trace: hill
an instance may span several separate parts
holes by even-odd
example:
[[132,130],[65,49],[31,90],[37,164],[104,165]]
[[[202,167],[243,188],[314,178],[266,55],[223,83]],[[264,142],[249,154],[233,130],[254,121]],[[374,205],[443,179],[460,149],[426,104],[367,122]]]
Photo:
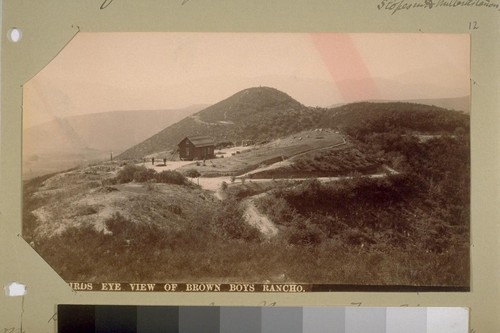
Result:
[[405,130],[429,133],[442,131],[453,132],[456,128],[461,127],[468,131],[468,115],[434,106],[411,103],[392,102],[384,103],[354,103],[332,108],[317,108],[306,107],[286,94],[273,88],[263,87],[256,87],[243,90],[224,100],[186,118],[166,128],[139,144],[129,149],[117,157],[123,159],[130,159],[141,158],[149,154],[175,149],[177,145],[186,135],[206,135],[214,138],[216,142],[228,142],[239,143],[243,140],[252,140],[256,142],[268,141],[303,131],[318,128],[329,128],[343,130],[357,126],[365,121],[378,121],[393,127],[400,127]]
[[[461,97],[444,98],[424,99],[417,99],[399,100],[398,102],[412,103],[417,104],[421,104],[440,107],[445,109],[459,111],[459,112],[470,113],[471,106],[470,103],[470,96],[463,96]],[[395,100],[364,100],[361,102],[387,103],[396,102]],[[330,108],[338,107],[347,104],[345,103],[336,103],[338,104],[331,105]]]
[[471,106],[470,105],[470,96],[464,96],[462,97],[449,98],[433,99],[425,99],[409,100],[408,102],[416,103],[420,104],[433,105],[444,108],[452,110],[461,111],[466,113],[470,113]]
[[345,131],[360,128],[377,132],[383,132],[395,130],[432,134],[452,133],[460,127],[468,133],[470,124],[470,117],[466,114],[431,105],[426,105],[407,102],[390,102],[384,103],[361,102],[344,105],[321,113],[321,124],[328,127],[340,129]]
[[[301,117],[303,113],[310,113],[310,110],[286,94],[273,88],[260,87],[246,89],[183,120],[165,129],[141,143],[127,150],[118,157],[123,159],[140,158],[151,153],[172,149],[187,135],[207,135],[213,137],[216,142],[233,141],[240,141],[244,139],[257,140],[264,140],[270,136],[274,137],[277,134],[289,134],[291,130],[279,131],[279,119],[287,119],[291,116]],[[273,123],[275,127],[262,132],[260,127],[264,123]],[[301,127],[300,124],[294,124],[294,130],[299,131]]]

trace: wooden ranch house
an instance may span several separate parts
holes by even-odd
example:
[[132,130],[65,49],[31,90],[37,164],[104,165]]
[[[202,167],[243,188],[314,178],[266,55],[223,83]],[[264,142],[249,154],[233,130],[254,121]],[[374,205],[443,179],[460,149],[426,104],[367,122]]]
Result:
[[209,137],[205,136],[188,136],[183,139],[178,145],[179,151],[179,156],[181,160],[193,160],[210,159],[215,157],[214,151],[215,147],[215,143],[213,139]]

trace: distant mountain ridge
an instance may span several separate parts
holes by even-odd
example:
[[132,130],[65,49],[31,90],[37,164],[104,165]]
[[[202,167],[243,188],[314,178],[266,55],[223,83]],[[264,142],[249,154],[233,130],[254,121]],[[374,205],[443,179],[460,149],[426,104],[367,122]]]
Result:
[[[361,102],[381,103],[400,102],[413,103],[434,106],[450,110],[461,111],[466,113],[470,113],[471,106],[470,103],[470,96],[464,96],[460,97],[445,98],[423,99],[412,99],[396,101],[392,100],[365,100]],[[330,108],[334,108],[348,104],[353,104],[351,103],[339,103],[337,104],[330,105]]]
[[207,105],[198,105],[186,108],[171,110],[112,111],[108,112],[73,116],[64,118],[58,118],[46,123],[24,129],[23,134],[23,143],[26,155],[33,155],[51,153],[84,153],[89,149],[108,152],[120,152],[146,139],[151,135],[203,108]]
[[[212,137],[216,142],[233,142],[238,143],[242,140],[266,141],[293,134],[307,129],[322,128],[335,128],[339,129],[355,126],[361,122],[382,118],[386,118],[394,123],[396,120],[404,124],[404,128],[408,129],[423,130],[428,127],[434,130],[441,128],[451,131],[456,127],[460,127],[467,117],[458,112],[447,110],[439,107],[412,103],[391,102],[385,103],[354,103],[332,108],[307,107],[286,94],[276,89],[268,87],[256,87],[243,90],[160,131],[144,141],[130,148],[117,157],[127,159],[141,158],[150,154],[175,149],[178,143],[185,137],[191,135],[203,135]],[[407,120],[401,115],[406,112]]]
[[422,99],[408,100],[408,102],[423,104],[428,105],[433,105],[447,109],[458,111],[462,111],[466,113],[470,113],[471,109],[471,105],[470,96],[463,96],[461,97],[448,98],[432,99]]

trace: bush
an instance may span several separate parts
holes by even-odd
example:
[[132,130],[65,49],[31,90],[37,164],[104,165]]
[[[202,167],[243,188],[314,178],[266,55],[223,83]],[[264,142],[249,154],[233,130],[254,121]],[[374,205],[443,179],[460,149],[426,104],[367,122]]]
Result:
[[148,169],[144,167],[143,168],[143,169],[136,171],[133,176],[135,182],[146,182],[148,181],[156,178],[157,173],[156,171],[152,169]]
[[143,166],[126,165],[123,169],[119,171],[117,176],[114,178],[106,181],[106,185],[108,184],[121,183],[128,183],[132,181],[141,182],[154,182],[171,184],[184,185],[188,184],[186,177],[180,173],[176,171],[166,170],[159,173],[152,169],[149,169]]
[[227,238],[240,239],[248,241],[256,240],[260,240],[260,232],[255,228],[249,225],[245,220],[243,216],[244,210],[242,206],[234,199],[230,198],[221,202],[220,209],[212,216],[212,222],[217,228],[216,233],[222,235]]
[[144,171],[147,169],[143,166],[129,165],[125,165],[118,173],[116,177],[116,181],[119,183],[128,183],[133,181],[134,179],[134,175],[138,172]]
[[198,170],[194,169],[189,169],[184,172],[184,176],[191,178],[197,178],[201,176],[200,172]]
[[180,206],[173,204],[169,205],[168,204],[167,208],[169,211],[177,215],[178,215],[182,214],[182,208]]
[[278,224],[284,225],[288,225],[293,219],[297,214],[297,211],[292,207],[289,204],[283,197],[280,197],[273,195],[261,197],[255,201],[260,210],[261,210],[274,222]]
[[325,236],[321,230],[315,225],[309,222],[309,220],[297,220],[293,224],[293,225],[287,232],[288,235],[287,240],[289,244],[294,245],[311,246],[320,244],[325,238]]
[[112,232],[114,236],[123,235],[127,236],[134,234],[136,229],[136,225],[131,221],[118,212],[117,212],[112,215],[113,216],[105,221],[106,228],[111,232]]
[[188,182],[185,176],[180,173],[176,171],[175,171],[166,170],[161,172],[156,175],[156,181],[162,183],[175,184],[180,185],[184,185],[188,183]]
[[91,206],[79,206],[81,207],[77,207],[76,210],[75,216],[83,216],[95,214],[98,212],[96,208]]
[[113,177],[115,178],[111,178],[103,179],[101,182],[101,186],[104,187],[111,185],[116,185],[118,182],[117,177]]

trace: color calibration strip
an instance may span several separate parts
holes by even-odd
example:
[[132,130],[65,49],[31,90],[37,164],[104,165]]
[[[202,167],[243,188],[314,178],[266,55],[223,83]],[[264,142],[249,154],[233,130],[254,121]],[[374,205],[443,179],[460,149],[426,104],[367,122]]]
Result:
[[58,333],[87,333],[91,332],[122,333],[146,333],[153,332],[176,333],[367,333],[467,333],[469,313],[467,308],[393,307],[254,307],[184,306],[127,306],[93,305],[58,305]]

